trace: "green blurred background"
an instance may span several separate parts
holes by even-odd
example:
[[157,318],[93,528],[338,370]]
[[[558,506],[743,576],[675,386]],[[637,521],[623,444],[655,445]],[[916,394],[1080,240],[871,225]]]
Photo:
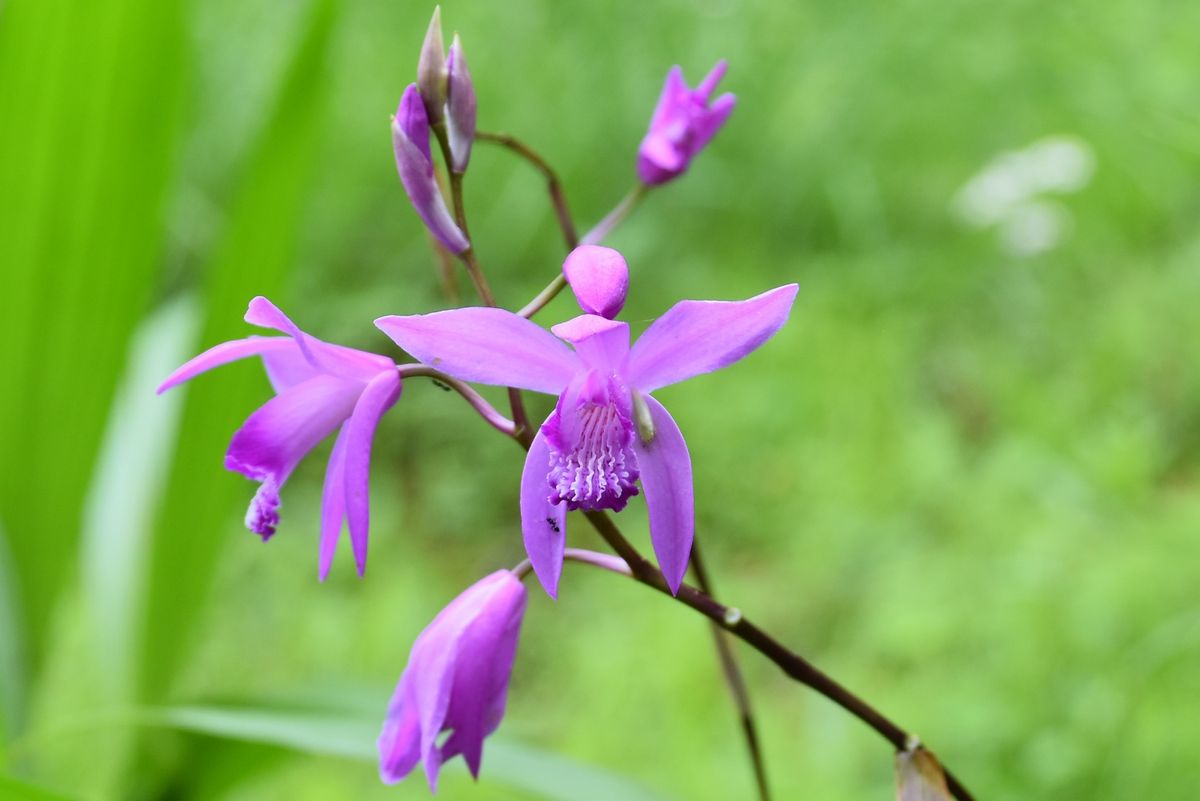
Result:
[[[694,452],[699,526],[720,595],[922,736],[981,798],[1194,799],[1200,748],[1200,625],[1195,538],[1200,522],[1200,58],[1200,5],[1142,0],[824,3],[703,1],[582,3],[515,0],[444,4],[446,29],[461,31],[479,94],[480,128],[519,134],[559,169],[581,229],[599,219],[632,184],[634,155],[667,68],[678,62],[694,82],[720,56],[740,102],[731,122],[685,178],[653,194],[609,242],[628,256],[633,285],[625,316],[639,328],[679,298],[741,298],[792,280],[803,287],[789,326],[737,368],[663,391]],[[387,119],[413,72],[431,5],[393,0],[8,0],[0,5],[0,460],[0,774],[2,798],[134,799],[427,798],[419,776],[391,789],[379,785],[370,759],[384,704],[417,632],[464,585],[522,555],[515,511],[520,452],[427,382],[412,381],[380,432],[374,461],[370,571],[359,581],[343,552],[324,586],[316,581],[316,528],[324,445],[287,485],[281,533],[266,547],[240,525],[253,485],[221,467],[230,434],[270,392],[257,364],[229,366],[164,399],[150,394],[158,379],[194,351],[250,330],[239,320],[251,295],[268,294],[319,337],[392,354],[372,318],[446,306],[426,237],[394,176]],[[488,748],[478,786],[456,764],[440,789],[442,799],[747,799],[753,785],[703,620],[632,583],[568,566],[559,603],[532,592],[506,722]],[[743,652],[777,798],[890,798],[890,752],[874,734],[749,651]],[[479,255],[503,303],[521,305],[557,271],[564,253],[539,178],[510,154],[479,144],[467,178],[467,202]],[[621,518],[631,538],[646,543],[644,508],[638,501]],[[574,313],[566,296],[543,313],[546,324]],[[575,544],[599,547],[582,520],[570,523]]]

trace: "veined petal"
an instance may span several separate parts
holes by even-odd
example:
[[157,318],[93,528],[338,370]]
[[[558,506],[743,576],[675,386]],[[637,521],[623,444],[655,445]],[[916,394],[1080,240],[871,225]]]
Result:
[[648,512],[651,540],[660,567],[672,593],[677,593],[688,565],[694,533],[694,505],[692,467],[685,441],[675,422],[664,407],[652,397],[644,395],[655,429],[655,436],[648,446],[638,438],[634,440]]
[[691,377],[723,368],[739,360],[767,341],[786,321],[798,288],[797,284],[788,284],[744,301],[683,301],[675,305],[649,327],[631,348],[626,376],[632,386],[645,393]]
[[345,448],[349,427],[348,423],[343,423],[334,444],[328,463],[323,488],[321,512],[321,524],[319,554],[319,580],[324,581],[329,571],[345,520],[345,503],[346,495],[344,475],[345,455]]
[[471,307],[422,315],[381,317],[374,323],[398,345],[421,362],[463,380],[502,386],[509,386],[558,395],[580,367],[577,357],[561,342],[547,331],[534,323],[513,313],[497,308]]
[[[308,362],[313,371],[320,371],[365,383],[380,371],[393,368],[395,364],[386,357],[325,342],[304,332],[285,314],[265,297],[257,296],[251,300],[244,318],[247,322],[257,326],[271,328],[287,334],[293,339],[299,352]],[[268,374],[278,391],[279,384],[292,385],[302,380],[303,368],[292,359],[281,357],[267,362]]]
[[551,598],[556,598],[558,585],[562,570],[565,538],[566,503],[551,504],[548,477],[550,465],[550,448],[540,428],[529,449],[522,474],[520,494],[520,507],[522,530],[525,547],[537,577]]
[[290,337],[248,337],[248,338],[221,343],[196,356],[178,368],[157,388],[156,393],[161,394],[169,389],[217,366],[252,356],[259,356],[276,353],[299,352],[295,343]]
[[379,374],[369,382],[359,398],[347,424],[346,446],[344,472],[345,484],[345,504],[353,552],[359,575],[364,575],[369,524],[369,466],[373,438],[380,418],[399,398],[401,391],[399,375],[394,369]]
[[277,486],[283,484],[301,458],[351,415],[361,387],[352,382],[322,374],[300,384],[274,397],[252,414],[235,434],[226,453],[225,466],[254,480],[273,478]]

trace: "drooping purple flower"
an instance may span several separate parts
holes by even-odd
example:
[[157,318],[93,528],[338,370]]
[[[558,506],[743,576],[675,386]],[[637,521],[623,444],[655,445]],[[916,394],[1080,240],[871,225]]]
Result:
[[[588,313],[553,327],[553,335],[525,318],[497,308],[465,308],[423,315],[382,317],[375,324],[412,356],[457,378],[480,383],[516,387],[559,396],[556,408],[540,428],[529,450],[521,483],[521,516],[525,545],[537,575],[551,597],[556,595],[565,544],[565,514],[570,509],[619,511],[640,488],[646,495],[652,544],[671,591],[677,591],[687,567],[693,535],[694,515],[691,462],[683,436],[667,411],[650,393],[674,383],[733,364],[768,340],[786,320],[798,288],[791,283],[741,302],[681,301],[654,322],[631,348],[628,324]],[[620,307],[618,299],[592,296],[586,305],[596,308]]]
[[[436,616],[415,641],[406,667],[393,694],[378,745],[381,779],[390,784],[402,780],[422,761],[430,788],[435,791],[441,764],[460,753],[477,779],[481,764],[483,740],[498,728],[505,710],[507,692],[527,596],[521,581],[509,570],[499,570],[469,587]],[[437,744],[441,732],[451,732],[442,745]]]
[[265,297],[255,297],[250,303],[245,316],[246,323],[286,333],[283,337],[250,337],[218,344],[182,365],[158,387],[158,394],[222,364],[252,356],[260,356],[276,395],[251,415],[233,437],[226,454],[225,467],[261,483],[247,511],[246,526],[267,541],[275,532],[279,522],[280,490],[300,460],[321,441],[338,429],[324,480],[318,572],[322,581],[327,574],[345,521],[348,525],[354,557],[360,576],[365,569],[369,520],[368,483],[372,441],[379,419],[400,398],[401,384],[395,363],[387,357],[327,343],[305,333]]
[[451,216],[436,181],[429,143],[430,131],[426,109],[416,84],[410,84],[405,90],[396,113],[392,119],[392,134],[395,160],[401,181],[414,207],[430,232],[453,253],[461,253],[469,247],[469,242]]
[[671,180],[686,171],[691,161],[707,144],[724,124],[735,104],[735,95],[728,93],[722,95],[710,104],[711,95],[727,68],[727,63],[723,60],[718,62],[695,90],[688,88],[680,66],[673,67],[668,74],[648,131],[639,148],[637,167],[640,180],[646,185],[658,185]]

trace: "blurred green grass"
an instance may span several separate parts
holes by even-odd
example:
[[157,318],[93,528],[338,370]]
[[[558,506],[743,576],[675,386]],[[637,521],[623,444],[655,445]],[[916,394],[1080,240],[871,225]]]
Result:
[[[688,437],[696,466],[698,520],[722,595],[922,736],[982,798],[1186,799],[1200,745],[1200,609],[1194,560],[1200,432],[1200,119],[1194,38],[1200,7],[1161,2],[799,4],[760,2],[567,3],[445,3],[445,23],[462,34],[480,98],[480,127],[521,135],[559,170],[581,227],[599,218],[631,185],[633,155],[667,67],[679,62],[693,80],[722,56],[740,103],[729,125],[683,180],[653,195],[613,238],[634,271],[626,318],[640,328],[678,298],[736,298],[794,279],[803,287],[791,322],[766,348],[734,369],[661,392]],[[187,353],[238,333],[245,300],[267,292],[324,339],[384,350],[371,318],[444,306],[425,236],[393,174],[386,119],[412,72],[430,8],[419,4],[10,0],[0,8],[0,331],[9,378],[0,397],[0,639],[1,771],[76,798],[426,798],[420,779],[384,789],[367,762],[149,723],[134,711],[171,705],[249,706],[376,717],[418,631],[463,585],[521,555],[514,508],[521,454],[434,388],[413,381],[382,428],[374,466],[371,570],[360,582],[342,557],[325,586],[314,581],[320,454],[288,483],[281,535],[264,548],[239,525],[252,485],[220,468],[229,435],[268,390],[253,364],[209,375],[113,444],[114,397],[141,397],[154,384],[146,366],[169,356],[131,343],[147,318]],[[672,798],[749,798],[752,784],[703,622],[636,586],[569,567],[560,602],[532,598],[502,737],[608,771]],[[854,721],[745,653],[777,797],[887,798],[891,769],[886,747]],[[997,154],[1057,133],[1078,136],[1096,157],[1095,178],[1058,202],[1074,222],[1058,248],[1025,258],[1006,251],[993,230],[969,230],[951,212],[955,192]],[[537,176],[505,154],[479,145],[466,184],[477,250],[504,303],[521,304],[559,268],[561,246]],[[449,799],[541,797],[504,780],[503,746],[477,787],[458,770],[439,793]],[[622,516],[631,536],[645,542],[645,516],[638,503]],[[544,312],[546,323],[572,314],[565,297]],[[571,520],[572,539],[596,546],[584,524]]]

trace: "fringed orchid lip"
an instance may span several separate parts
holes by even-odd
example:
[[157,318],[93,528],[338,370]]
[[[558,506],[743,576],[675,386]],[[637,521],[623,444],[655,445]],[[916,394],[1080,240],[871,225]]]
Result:
[[272,538],[280,522],[280,491],[297,464],[319,443],[335,431],[339,432],[328,464],[322,502],[319,576],[323,581],[329,570],[344,523],[348,525],[355,560],[360,576],[365,569],[369,523],[368,478],[372,441],[379,419],[399,398],[402,386],[394,362],[386,357],[326,343],[305,333],[266,298],[253,298],[244,319],[249,323],[283,332],[282,337],[254,337],[222,343],[186,362],[161,384],[160,393],[222,364],[252,356],[261,357],[276,395],[251,415],[233,436],[225,460],[226,467],[260,483],[245,516],[246,526],[265,540]]
[[[671,592],[677,592],[687,568],[695,524],[691,461],[684,438],[668,412],[651,394],[660,388],[731,365],[762,345],[785,323],[799,287],[791,283],[744,301],[681,301],[656,320],[631,347],[628,324],[587,313],[554,327],[554,334],[513,313],[494,308],[463,308],[423,315],[382,317],[375,324],[413,357],[461,380],[532,390],[559,396],[555,410],[536,433],[528,453],[521,481],[520,503],[524,543],[537,576],[551,597],[556,596],[565,545],[565,516],[568,509],[622,509],[639,484],[649,512],[651,542]],[[605,252],[582,250],[572,272],[587,273],[587,258],[610,258]],[[581,306],[596,309],[595,296]]]

